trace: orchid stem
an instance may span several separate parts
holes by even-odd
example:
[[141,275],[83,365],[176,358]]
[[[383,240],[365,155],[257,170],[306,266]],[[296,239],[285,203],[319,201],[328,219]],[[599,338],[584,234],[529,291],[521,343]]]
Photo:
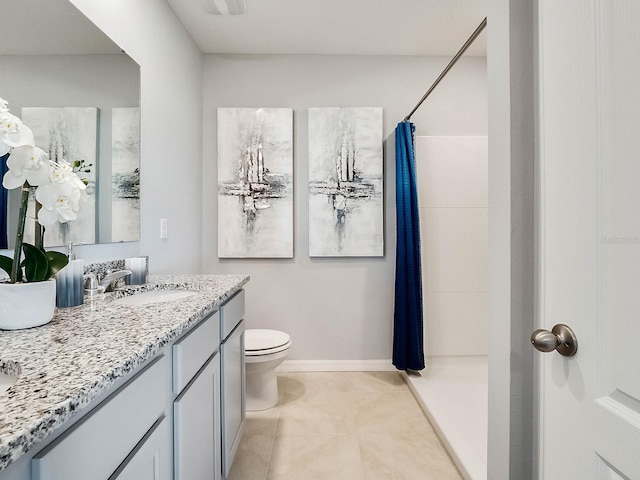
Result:
[[44,252],[44,227],[39,223],[38,218],[38,214],[42,206],[37,200],[35,203],[35,220],[34,225],[35,229],[34,233],[35,237],[35,246],[39,249]]
[[22,248],[24,237],[25,222],[28,204],[30,189],[30,185],[26,181],[22,188],[22,192],[21,201],[18,219],[18,223],[14,248],[14,255],[10,278],[11,283],[15,283],[20,279],[21,259]]

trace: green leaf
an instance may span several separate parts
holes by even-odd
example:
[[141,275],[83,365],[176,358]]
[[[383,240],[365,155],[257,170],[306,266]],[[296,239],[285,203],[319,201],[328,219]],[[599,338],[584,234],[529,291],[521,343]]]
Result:
[[56,273],[66,266],[68,264],[69,260],[68,256],[59,252],[53,251],[46,251],[45,254],[47,258],[48,262],[48,266],[49,270],[47,275],[47,279],[51,278],[56,275]]
[[[8,272],[10,277],[11,275],[11,271],[13,264],[13,259],[9,259],[9,258],[4,256],[0,256],[0,268]],[[15,281],[17,282],[21,282],[22,280],[22,268],[18,268],[17,271],[17,277]],[[9,270],[5,269],[8,265]]]
[[11,275],[11,269],[13,264],[13,260],[11,258],[4,256],[0,255],[0,269],[4,270],[8,275]]
[[23,243],[23,251],[25,255],[24,265],[25,267],[25,275],[28,282],[37,282],[47,280],[47,276],[49,269],[48,261],[46,255],[40,250],[31,244]]

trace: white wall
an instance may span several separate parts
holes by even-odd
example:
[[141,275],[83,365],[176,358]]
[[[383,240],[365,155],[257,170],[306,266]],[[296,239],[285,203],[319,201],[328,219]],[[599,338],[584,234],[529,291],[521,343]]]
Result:
[[[204,77],[203,260],[205,273],[249,273],[252,279],[247,288],[247,326],[280,329],[290,333],[294,343],[290,355],[292,360],[370,360],[391,358],[395,251],[395,163],[393,133],[396,125],[408,113],[448,62],[448,58],[435,57],[281,56],[240,56],[206,55]],[[294,234],[295,258],[290,260],[218,260],[217,255],[217,218],[216,107],[292,107],[294,111],[294,173],[295,177]],[[323,106],[379,106],[384,108],[385,168],[385,256],[381,258],[310,259],[308,255],[307,154],[307,108]],[[412,119],[416,124],[418,135],[487,135],[486,62],[484,58],[463,58]]]
[[523,2],[519,0],[488,0],[489,152],[489,291],[488,303],[489,333],[489,411],[488,434],[488,479],[497,480],[537,478],[534,471],[534,394],[533,355],[529,337],[535,327],[534,314],[535,269],[534,186],[535,147],[534,140],[534,103],[535,81],[534,59],[535,43],[535,2]]
[[[90,261],[142,254],[150,256],[150,269],[152,273],[188,273],[199,272],[201,268],[201,234],[202,192],[200,177],[202,166],[202,72],[203,56],[169,6],[165,1],[149,0],[128,1],[124,0],[97,1],[91,0],[71,0],[81,11],[110,37],[140,65],[141,77],[141,242],[88,246],[77,248],[78,257]],[[161,217],[168,219],[168,240],[159,239],[159,225]]]
[[487,313],[488,183],[487,136],[423,136],[416,138],[417,173],[421,223],[425,356],[487,355]]

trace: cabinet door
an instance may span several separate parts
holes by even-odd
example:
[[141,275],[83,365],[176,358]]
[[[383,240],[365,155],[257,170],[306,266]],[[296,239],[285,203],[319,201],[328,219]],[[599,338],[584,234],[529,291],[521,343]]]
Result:
[[171,442],[169,422],[165,417],[158,421],[123,464],[108,480],[171,480]]
[[210,479],[219,480],[221,476],[220,417],[220,357],[217,352],[210,359],[174,403],[174,458],[175,480],[197,480]]
[[245,372],[244,349],[244,322],[242,320],[221,346],[222,358],[222,430],[223,452],[222,465],[224,478],[228,476],[241,436],[241,432],[245,417]]

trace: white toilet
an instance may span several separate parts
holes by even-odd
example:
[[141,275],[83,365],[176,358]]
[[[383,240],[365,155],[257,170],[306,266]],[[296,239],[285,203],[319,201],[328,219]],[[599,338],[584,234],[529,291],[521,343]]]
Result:
[[275,406],[278,402],[277,376],[275,370],[284,360],[292,343],[289,335],[280,331],[264,329],[246,329],[245,334],[246,396],[246,410],[251,411],[264,410]]

